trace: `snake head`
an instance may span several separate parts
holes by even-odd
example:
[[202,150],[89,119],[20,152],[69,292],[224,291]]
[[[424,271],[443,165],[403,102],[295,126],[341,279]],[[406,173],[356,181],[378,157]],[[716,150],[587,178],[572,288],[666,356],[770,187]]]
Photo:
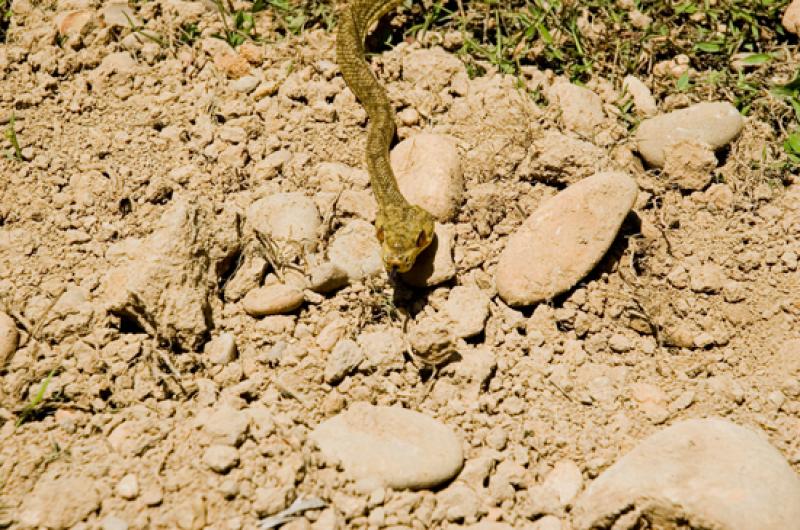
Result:
[[381,244],[383,262],[388,272],[407,272],[413,265],[417,257],[432,242],[434,234],[434,217],[420,206],[413,205],[407,208],[379,213],[376,222],[376,235]]

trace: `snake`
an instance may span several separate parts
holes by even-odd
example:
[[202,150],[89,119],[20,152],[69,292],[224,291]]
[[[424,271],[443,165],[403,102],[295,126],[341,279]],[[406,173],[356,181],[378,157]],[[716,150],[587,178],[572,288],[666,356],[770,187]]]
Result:
[[401,193],[389,160],[389,149],[395,133],[395,115],[387,94],[370,69],[365,57],[365,40],[371,27],[398,5],[403,0],[351,0],[339,16],[336,40],[336,59],[345,82],[367,113],[368,121],[365,157],[371,188],[378,206],[375,222],[376,236],[380,244],[383,263],[390,275],[409,271],[421,252],[431,244],[434,236],[434,217],[422,207],[410,203]]

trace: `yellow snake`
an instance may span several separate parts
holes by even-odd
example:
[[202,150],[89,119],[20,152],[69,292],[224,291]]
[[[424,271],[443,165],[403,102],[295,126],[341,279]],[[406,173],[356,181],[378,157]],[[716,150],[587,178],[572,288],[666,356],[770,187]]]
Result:
[[411,205],[400,192],[389,161],[389,147],[395,132],[394,112],[385,91],[370,70],[364,55],[364,41],[371,26],[398,4],[402,0],[352,0],[340,15],[336,45],[337,61],[345,81],[367,112],[369,119],[366,153],[366,162],[373,192],[379,205],[375,224],[377,237],[381,244],[383,262],[389,272],[406,272],[411,268],[420,252],[430,244],[433,238],[434,222],[432,215],[419,206]]

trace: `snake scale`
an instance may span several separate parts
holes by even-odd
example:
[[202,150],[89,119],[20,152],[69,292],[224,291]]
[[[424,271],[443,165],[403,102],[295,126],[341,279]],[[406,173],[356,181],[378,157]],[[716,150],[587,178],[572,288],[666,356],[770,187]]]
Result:
[[366,153],[366,163],[374,195],[378,204],[378,211],[375,224],[377,237],[381,244],[382,258],[389,273],[409,271],[418,255],[431,243],[434,233],[434,220],[431,214],[419,206],[410,204],[401,193],[389,162],[389,147],[395,132],[394,112],[386,92],[372,73],[365,59],[364,42],[370,27],[397,5],[401,0],[352,0],[339,17],[336,47],[337,61],[346,83],[365,109],[369,119]]

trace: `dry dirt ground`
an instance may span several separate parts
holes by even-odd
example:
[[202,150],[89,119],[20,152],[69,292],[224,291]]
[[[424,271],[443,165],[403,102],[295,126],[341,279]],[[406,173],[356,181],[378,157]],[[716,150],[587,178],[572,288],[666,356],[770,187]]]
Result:
[[[529,68],[520,81],[491,70],[471,80],[448,49],[448,36],[398,46],[372,60],[400,115],[400,139],[425,130],[455,137],[464,174],[464,199],[452,224],[456,277],[431,289],[394,288],[383,273],[313,297],[286,315],[254,317],[244,312],[240,298],[248,289],[303,270],[326,251],[332,235],[354,219],[370,220],[375,212],[361,166],[365,116],[337,72],[333,35],[317,29],[269,44],[245,45],[237,55],[211,34],[220,29],[218,13],[201,3],[160,0],[135,5],[135,23],[162,37],[193,21],[202,33],[193,45],[155,40],[122,24],[96,0],[64,0],[52,5],[16,0],[6,44],[0,45],[0,125],[14,126],[21,155],[0,158],[0,306],[21,334],[20,344],[0,366],[0,523],[3,527],[104,528],[254,528],[260,518],[278,512],[298,496],[320,498],[328,505],[288,524],[290,528],[376,527],[454,527],[487,519],[522,526],[548,515],[568,524],[570,498],[544,502],[537,490],[554,469],[578,469],[584,486],[648,435],[680,419],[719,416],[759,431],[800,471],[800,186],[788,172],[778,179],[763,176],[777,149],[774,130],[749,117],[740,136],[721,153],[711,183],[689,192],[641,165],[624,124],[614,112],[622,87],[599,79],[587,85],[602,98],[606,115],[590,138],[570,130],[554,102],[528,95],[544,92],[557,78]],[[495,295],[493,273],[507,237],[546,198],[580,178],[611,167],[633,174],[641,189],[635,207],[607,256],[578,286],[547,304],[511,309]],[[450,426],[462,439],[468,470],[460,490],[365,491],[319,458],[308,437],[316,425],[358,401],[416,409]],[[409,352],[403,322],[442,308],[452,288],[473,285],[492,299],[479,333],[456,344],[460,358],[431,374]],[[307,194],[323,214],[318,237],[308,248],[269,248],[247,221],[249,205],[276,192]],[[119,286],[150,266],[166,273],[147,276],[153,300],[119,300]],[[347,338],[360,348],[342,374],[330,374],[331,349]],[[656,101],[661,113],[692,103],[684,95]],[[234,452],[209,456],[208,447],[222,439]],[[233,336],[236,354],[219,339]],[[156,231],[167,239],[146,240]]]

